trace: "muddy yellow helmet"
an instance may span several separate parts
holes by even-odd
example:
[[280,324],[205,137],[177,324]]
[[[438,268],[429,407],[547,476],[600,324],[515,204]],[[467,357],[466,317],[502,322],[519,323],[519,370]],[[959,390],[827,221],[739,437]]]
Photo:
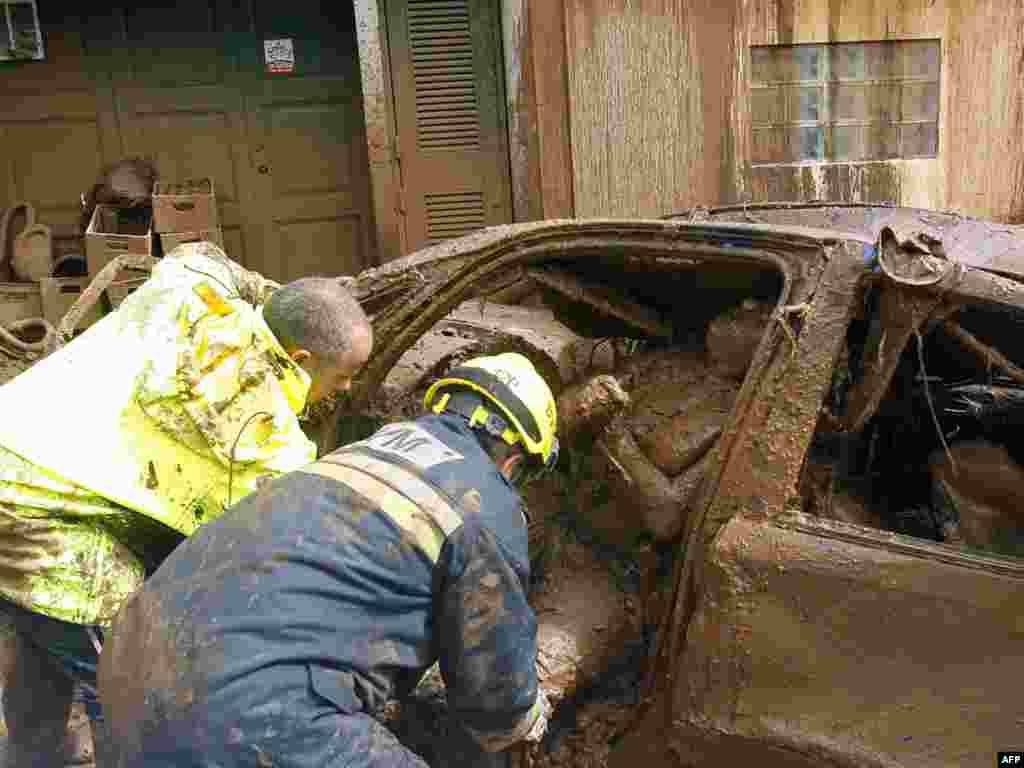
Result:
[[[424,407],[438,414],[448,409],[451,395],[460,390],[470,390],[496,406],[503,424],[499,436],[511,445],[520,444],[546,468],[551,468],[556,461],[558,452],[556,404],[549,386],[526,357],[517,353],[504,353],[498,355],[474,358],[453,369],[431,386],[425,395]],[[466,415],[472,427],[488,426],[488,420],[494,415],[482,405]]]

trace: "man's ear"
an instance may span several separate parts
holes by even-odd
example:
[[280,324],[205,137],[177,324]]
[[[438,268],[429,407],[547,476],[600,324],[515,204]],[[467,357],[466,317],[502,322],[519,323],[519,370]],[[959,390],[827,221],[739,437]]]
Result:
[[510,455],[504,460],[499,468],[500,473],[511,482],[515,476],[516,470],[519,466],[521,462],[525,460],[525,455],[517,451]]
[[290,354],[291,359],[297,364],[301,366],[312,357],[311,353],[305,349],[300,348],[292,351]]

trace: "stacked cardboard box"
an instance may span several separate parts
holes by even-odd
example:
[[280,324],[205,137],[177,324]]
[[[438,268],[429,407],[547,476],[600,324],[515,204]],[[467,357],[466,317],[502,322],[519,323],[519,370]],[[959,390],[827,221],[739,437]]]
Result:
[[118,208],[101,204],[96,207],[85,236],[86,258],[88,274],[93,277],[111,260],[126,253],[142,255],[151,255],[153,251],[152,222],[152,211],[147,208]]
[[153,196],[154,228],[160,238],[163,254],[168,255],[178,246],[185,242],[210,241],[223,248],[223,236],[220,228],[213,179],[203,178],[179,183],[157,182]]
[[[58,322],[99,271],[113,259],[124,254],[153,255],[152,211],[149,207],[121,208],[101,204],[96,207],[85,235],[87,277],[47,278],[40,284],[44,316],[52,323]],[[147,272],[123,269],[106,291],[106,298],[112,308],[116,308],[130,291],[142,284],[148,276]],[[77,328],[82,329],[96,321],[103,314],[98,306],[84,317]]]

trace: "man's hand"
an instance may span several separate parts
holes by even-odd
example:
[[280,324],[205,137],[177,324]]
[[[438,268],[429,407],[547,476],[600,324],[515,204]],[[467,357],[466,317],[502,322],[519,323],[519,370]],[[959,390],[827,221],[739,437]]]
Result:
[[546,733],[549,719],[552,713],[552,706],[547,692],[544,688],[540,687],[537,693],[540,712],[532,727],[523,740],[527,743],[533,744],[538,743],[542,740]]

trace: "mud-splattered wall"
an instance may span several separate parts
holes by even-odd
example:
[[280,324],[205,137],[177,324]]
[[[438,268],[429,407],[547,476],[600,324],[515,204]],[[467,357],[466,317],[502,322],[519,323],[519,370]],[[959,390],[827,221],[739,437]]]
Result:
[[[657,216],[692,205],[722,202],[827,198],[954,209],[1001,220],[1024,221],[1024,2],[1017,0],[651,0],[565,0],[573,179],[576,215]],[[749,76],[751,45],[898,40],[940,39],[942,52],[938,158],[926,159],[754,166],[751,162]]]
[[722,123],[729,98],[730,50],[733,34],[733,7],[718,0],[566,0],[567,52],[575,214],[581,217],[600,215],[640,216],[658,214],[720,197],[723,162],[726,148]]

